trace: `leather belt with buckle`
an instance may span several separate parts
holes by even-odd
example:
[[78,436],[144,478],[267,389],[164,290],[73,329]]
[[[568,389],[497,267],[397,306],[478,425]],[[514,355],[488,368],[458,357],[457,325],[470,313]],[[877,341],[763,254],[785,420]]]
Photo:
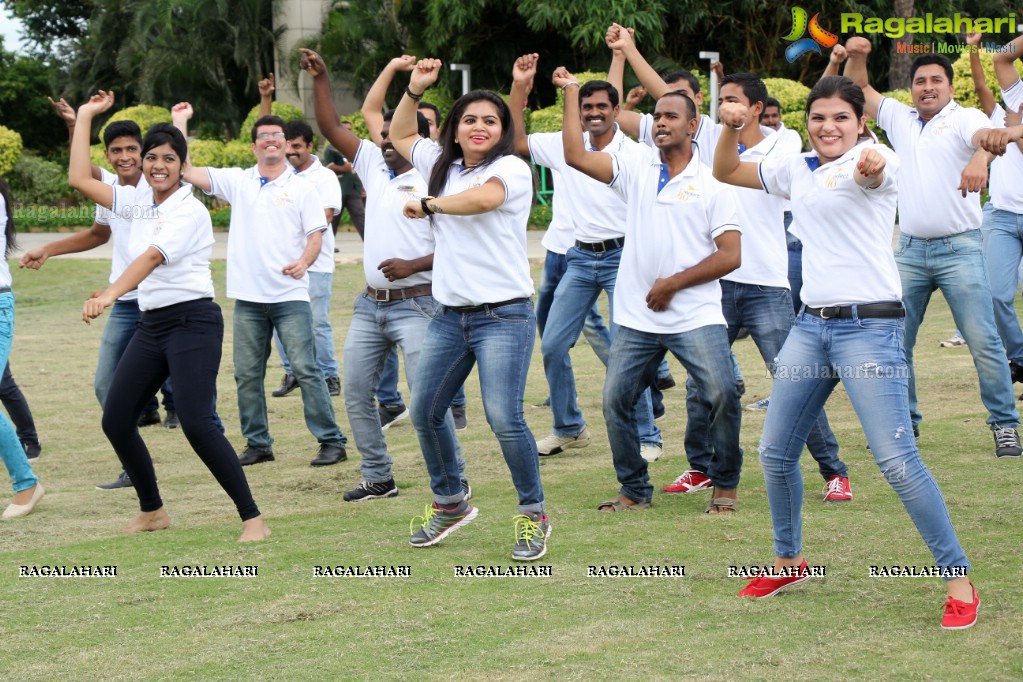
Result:
[[819,308],[804,306],[803,310],[812,315],[825,319],[851,319],[855,316],[859,318],[904,318],[907,312],[900,301],[878,303],[843,306],[830,306]]
[[580,249],[595,253],[604,253],[611,250],[622,248],[624,245],[624,237],[620,237],[603,241],[604,242],[587,243],[576,240],[575,246]]
[[418,286],[399,289],[376,289],[367,285],[366,292],[369,297],[377,302],[387,302],[399,300],[405,300],[416,297],[432,295],[432,284],[423,284]]

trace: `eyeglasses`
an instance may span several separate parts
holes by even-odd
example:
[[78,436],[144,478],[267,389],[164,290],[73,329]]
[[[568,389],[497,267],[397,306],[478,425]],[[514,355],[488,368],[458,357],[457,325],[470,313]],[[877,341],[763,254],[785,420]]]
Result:
[[271,133],[265,132],[257,134],[256,137],[257,140],[282,139],[285,139],[285,133],[281,131]]

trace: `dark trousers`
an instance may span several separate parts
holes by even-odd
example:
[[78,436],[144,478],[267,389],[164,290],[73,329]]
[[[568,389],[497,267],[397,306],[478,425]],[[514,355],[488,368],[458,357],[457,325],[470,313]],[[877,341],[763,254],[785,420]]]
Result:
[[170,377],[175,388],[177,412],[183,431],[191,446],[234,502],[243,521],[257,517],[260,513],[254,501],[236,453],[217,426],[213,409],[216,381],[221,360],[224,326],[221,310],[211,299],[199,299],[143,312],[137,329],[116,369],[104,409],[102,427],[135,487],[142,512],[154,511],[163,506],[151,457],[138,429],[135,416],[165,380]]
[[0,399],[16,429],[17,435],[23,445],[40,445],[32,413],[28,403],[20,388],[14,380],[8,363],[5,367],[0,382]]

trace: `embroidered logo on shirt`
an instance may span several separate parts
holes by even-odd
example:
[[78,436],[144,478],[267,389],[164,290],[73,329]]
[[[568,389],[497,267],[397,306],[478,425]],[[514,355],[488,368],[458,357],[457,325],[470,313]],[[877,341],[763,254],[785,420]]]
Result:
[[276,195],[273,200],[276,206],[282,207],[287,205],[291,203],[291,197],[287,191],[283,191]]
[[702,194],[698,192],[695,186],[691,184],[687,185],[687,186],[680,188],[677,195],[679,200],[685,202],[698,200],[702,198]]
[[950,128],[952,124],[948,118],[943,119],[934,126],[932,128],[931,134],[936,137],[942,135]]
[[831,170],[825,175],[824,181],[824,186],[828,189],[835,189],[841,180],[848,180],[851,176],[849,172],[843,167],[839,166]]

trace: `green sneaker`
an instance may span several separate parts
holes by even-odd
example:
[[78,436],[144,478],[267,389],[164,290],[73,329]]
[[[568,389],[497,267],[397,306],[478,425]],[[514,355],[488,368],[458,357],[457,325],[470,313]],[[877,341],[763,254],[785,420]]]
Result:
[[516,542],[512,552],[512,559],[520,561],[530,561],[539,559],[545,555],[547,549],[546,541],[551,532],[551,525],[546,514],[534,512],[527,515],[520,515],[513,517]]
[[438,507],[435,503],[426,507],[424,515],[415,517],[410,521],[410,544],[415,547],[426,547],[438,543],[455,530],[469,523],[477,517],[478,510],[464,499],[454,511],[446,511]]

